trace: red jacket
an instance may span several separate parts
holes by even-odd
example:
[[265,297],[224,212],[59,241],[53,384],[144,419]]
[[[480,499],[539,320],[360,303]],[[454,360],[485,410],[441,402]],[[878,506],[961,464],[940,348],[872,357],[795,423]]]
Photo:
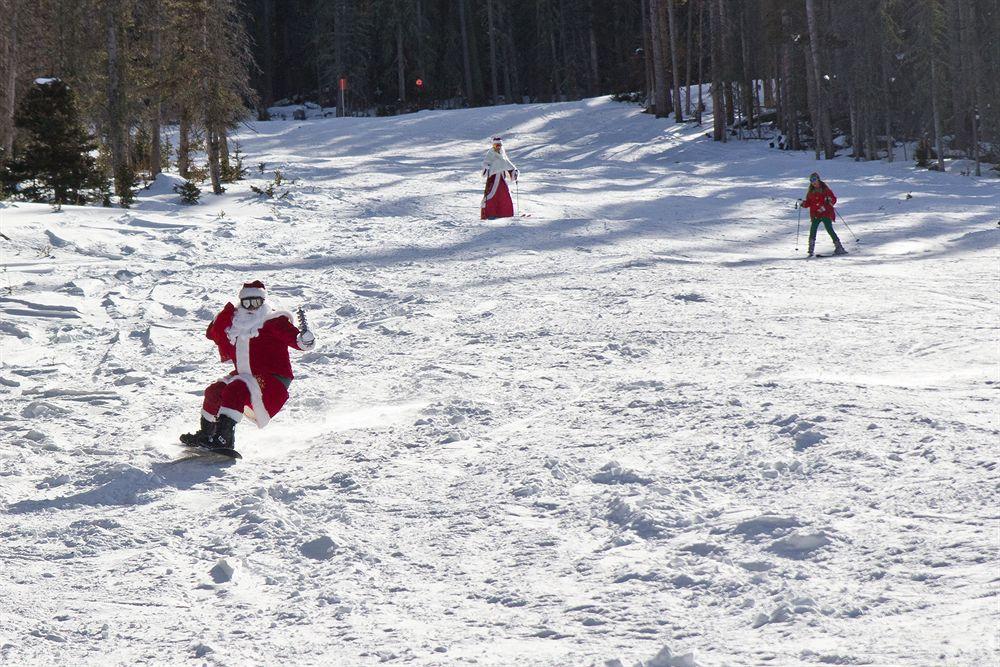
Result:
[[838,199],[825,183],[818,188],[810,187],[806,198],[803,203],[803,207],[809,208],[811,218],[828,218],[832,220],[836,220],[836,213],[834,207]]
[[[291,323],[288,313],[273,311],[254,337],[249,339],[249,359],[250,371],[254,376],[269,375],[278,375],[290,379],[294,378],[290,362],[288,348],[300,349],[297,342],[299,329]],[[228,338],[227,329],[231,326],[236,309],[232,303],[228,303],[207,328],[206,336],[218,346],[221,362],[232,361],[238,372],[246,372],[241,368],[236,346]]]

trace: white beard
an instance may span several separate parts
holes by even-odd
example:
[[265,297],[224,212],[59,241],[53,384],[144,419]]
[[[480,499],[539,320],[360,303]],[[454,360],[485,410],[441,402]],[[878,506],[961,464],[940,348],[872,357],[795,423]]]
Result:
[[272,311],[269,304],[265,303],[253,311],[248,310],[241,306],[236,309],[231,326],[226,331],[227,337],[234,346],[238,338],[250,339],[257,336],[261,327],[270,317]]

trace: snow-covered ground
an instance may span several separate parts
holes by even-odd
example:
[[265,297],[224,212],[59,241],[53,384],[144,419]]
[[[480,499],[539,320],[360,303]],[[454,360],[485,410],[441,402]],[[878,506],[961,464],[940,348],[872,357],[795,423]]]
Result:
[[[636,107],[598,101],[254,125],[239,137],[249,165],[265,162],[266,172],[194,207],[181,206],[166,175],[130,211],[9,204],[0,209],[4,274],[0,277],[0,664],[575,665],[985,665],[998,663],[998,298],[999,181],[914,170],[909,163],[819,162],[757,142],[714,144],[697,129],[641,115]],[[293,358],[297,374],[286,409],[263,431],[242,423],[236,433],[245,460],[232,464],[174,461],[176,436],[196,425],[202,387],[227,371],[202,333],[213,314],[251,279],[262,279],[278,306],[307,305],[320,345]],[[796,199],[817,167],[839,196],[849,256],[804,261],[806,223],[796,252]],[[481,223],[479,165],[488,137],[500,131],[522,173],[518,203],[528,217]],[[284,199],[269,202],[249,193],[277,169],[293,180]]]

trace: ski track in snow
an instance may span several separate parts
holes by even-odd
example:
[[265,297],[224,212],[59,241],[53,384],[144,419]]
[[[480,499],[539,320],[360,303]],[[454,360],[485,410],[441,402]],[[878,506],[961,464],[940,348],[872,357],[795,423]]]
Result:
[[[397,118],[258,123],[238,138],[251,163],[269,169],[192,208],[179,205],[167,174],[129,211],[0,203],[7,287],[0,296],[0,568],[0,664],[184,664],[796,665],[800,664],[983,665],[997,662],[997,216],[1000,194],[996,181],[839,159],[818,164],[860,244],[838,223],[849,256],[803,262],[807,221],[795,253],[796,200],[815,161],[753,142],[716,145],[695,127],[663,124],[625,105],[596,101],[425,113]],[[297,374],[286,409],[265,430],[237,429],[240,463],[176,462],[176,435],[196,425],[202,387],[226,371],[202,332],[243,280],[262,278],[278,305],[306,304],[320,345],[292,360]],[[489,135],[501,131],[522,174],[519,206],[532,217],[480,222],[478,166]],[[287,198],[268,202],[248,193],[277,167],[291,181]]]

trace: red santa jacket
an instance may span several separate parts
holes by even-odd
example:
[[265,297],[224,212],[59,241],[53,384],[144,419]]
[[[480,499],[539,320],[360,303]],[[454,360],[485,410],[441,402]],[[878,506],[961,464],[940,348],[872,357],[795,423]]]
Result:
[[837,201],[837,196],[824,184],[817,188],[810,187],[803,206],[810,209],[810,218],[828,218],[832,220],[836,220],[836,213],[834,207]]
[[208,327],[206,334],[218,347],[221,361],[233,361],[237,373],[249,373],[255,376],[266,375],[277,375],[290,379],[294,378],[290,362],[288,348],[301,349],[298,345],[297,338],[300,332],[292,322],[292,314],[282,311],[270,311],[263,314],[262,322],[256,330],[239,332],[235,341],[230,339],[230,332],[236,312],[236,307],[229,302]]

